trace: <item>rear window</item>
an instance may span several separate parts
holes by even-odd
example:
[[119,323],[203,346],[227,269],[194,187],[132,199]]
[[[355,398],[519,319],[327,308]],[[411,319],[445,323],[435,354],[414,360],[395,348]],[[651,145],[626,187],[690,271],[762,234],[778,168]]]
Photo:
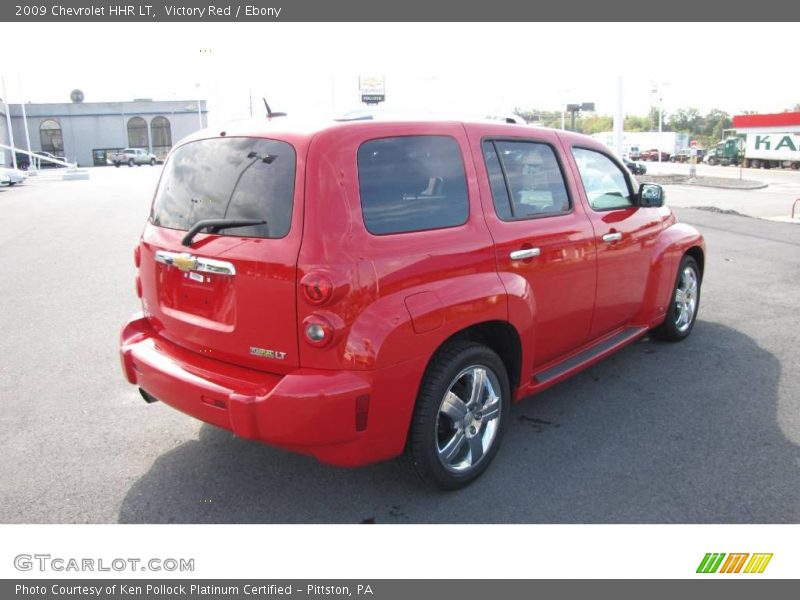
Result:
[[371,140],[361,145],[358,151],[358,166],[362,212],[367,230],[375,235],[417,231],[457,226],[465,223],[468,216],[468,197],[464,165],[458,143],[452,138],[445,136],[409,136]]
[[290,229],[294,190],[296,156],[293,147],[287,143],[275,140],[248,138],[219,138],[191,142],[176,149],[165,166],[152,211],[151,220],[153,225],[186,231],[199,221],[209,219],[252,219],[265,220],[266,224],[219,231],[221,235],[269,238],[283,238]]

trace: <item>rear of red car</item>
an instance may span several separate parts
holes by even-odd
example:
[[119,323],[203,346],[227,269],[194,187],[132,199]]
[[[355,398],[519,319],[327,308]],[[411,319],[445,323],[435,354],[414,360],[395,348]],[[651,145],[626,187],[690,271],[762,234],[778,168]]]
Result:
[[[267,133],[263,138],[230,134],[191,140],[174,149],[166,163],[141,240],[135,251],[138,290],[143,309],[122,328],[121,357],[127,379],[139,387],[146,401],[159,400],[200,419],[241,435],[296,449],[339,442],[354,432],[353,411],[341,411],[341,403],[351,403],[365,382],[354,376],[331,392],[322,395],[317,374],[299,369],[297,309],[297,261],[303,233],[304,161],[311,135]],[[313,407],[302,398],[315,398]]]

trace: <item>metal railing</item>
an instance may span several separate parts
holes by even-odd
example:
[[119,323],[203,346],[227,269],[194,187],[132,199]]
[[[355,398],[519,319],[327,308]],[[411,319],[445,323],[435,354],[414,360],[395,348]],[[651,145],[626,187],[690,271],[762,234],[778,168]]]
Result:
[[54,157],[45,156],[36,152],[29,152],[25,150],[2,144],[0,144],[0,148],[12,151],[17,154],[21,154],[28,155],[31,161],[30,164],[39,169],[43,161],[50,163],[72,168],[76,168],[77,164],[69,162],[65,160],[61,160]]

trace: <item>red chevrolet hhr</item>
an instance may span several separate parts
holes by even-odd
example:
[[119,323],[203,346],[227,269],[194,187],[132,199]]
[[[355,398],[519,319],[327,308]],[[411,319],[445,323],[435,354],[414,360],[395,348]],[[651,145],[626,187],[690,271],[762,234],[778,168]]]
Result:
[[136,285],[143,307],[121,330],[121,357],[125,374],[148,402],[159,401],[237,435],[311,455],[330,464],[355,466],[406,454],[422,479],[444,488],[458,488],[477,478],[492,461],[509,420],[510,404],[553,385],[650,332],[673,342],[689,336],[697,315],[705,258],[704,238],[693,228],[676,222],[659,185],[639,184],[607,147],[581,135],[523,125],[487,122],[362,120],[309,125],[274,119],[235,125],[223,131],[203,131],[177,145],[167,159],[141,239],[135,250]]

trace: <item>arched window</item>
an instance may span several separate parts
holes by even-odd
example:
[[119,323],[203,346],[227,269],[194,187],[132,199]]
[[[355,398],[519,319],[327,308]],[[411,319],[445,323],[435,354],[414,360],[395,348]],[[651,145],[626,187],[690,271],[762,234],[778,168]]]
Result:
[[42,151],[50,153],[57,156],[63,156],[64,153],[62,133],[60,125],[56,120],[48,119],[41,123],[40,128],[40,138]]
[[162,116],[157,116],[151,122],[151,129],[152,151],[161,161],[165,157],[171,148],[171,129],[169,120]]
[[131,117],[127,123],[128,139],[128,146],[134,148],[141,148],[145,149],[149,148],[148,139],[148,134],[146,121],[140,117]]

